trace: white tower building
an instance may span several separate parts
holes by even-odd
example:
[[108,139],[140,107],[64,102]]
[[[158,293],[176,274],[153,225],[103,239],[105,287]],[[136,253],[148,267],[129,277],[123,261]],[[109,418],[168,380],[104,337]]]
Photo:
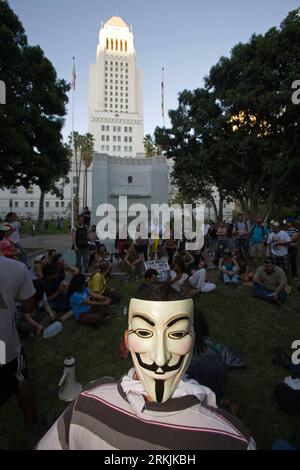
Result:
[[111,156],[135,157],[144,155],[143,101],[142,80],[142,73],[136,66],[136,55],[132,30],[120,17],[113,16],[105,24],[101,26],[95,64],[90,64],[89,99],[89,131],[95,138],[95,152],[106,153]]

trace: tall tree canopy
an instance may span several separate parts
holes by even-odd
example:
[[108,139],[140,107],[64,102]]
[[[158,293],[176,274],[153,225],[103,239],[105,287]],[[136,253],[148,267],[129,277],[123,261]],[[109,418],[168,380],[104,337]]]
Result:
[[55,181],[67,175],[69,168],[69,149],[63,144],[61,132],[66,112],[66,105],[68,101],[67,93],[70,87],[64,80],[59,80],[52,64],[44,55],[40,46],[30,47],[22,25],[6,1],[0,1],[0,79],[5,82],[7,91],[6,104],[0,107],[0,163],[1,167],[0,182],[0,187],[35,184],[39,185],[42,191],[53,190]]
[[300,159],[299,112],[300,108],[292,102],[292,83],[300,77],[300,18],[299,9],[291,12],[278,28],[272,28],[264,35],[253,35],[248,43],[235,45],[229,58],[222,57],[205,79],[205,88],[180,92],[178,109],[169,112],[172,126],[170,129],[157,128],[155,132],[156,143],[161,144],[167,155],[175,158],[174,181],[182,192],[195,198],[203,198],[209,201],[212,187],[216,187],[222,196],[237,200],[245,213],[250,217],[254,216],[260,209],[265,215],[269,214],[274,203],[282,203],[287,197],[292,198],[299,193]]

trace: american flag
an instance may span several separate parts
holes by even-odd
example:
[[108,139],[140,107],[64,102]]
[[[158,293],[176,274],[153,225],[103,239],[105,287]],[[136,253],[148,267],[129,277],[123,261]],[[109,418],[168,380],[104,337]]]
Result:
[[77,80],[76,72],[75,63],[75,59],[73,56],[73,61],[74,61],[73,65],[72,76],[72,87],[74,91],[76,88],[76,78]]

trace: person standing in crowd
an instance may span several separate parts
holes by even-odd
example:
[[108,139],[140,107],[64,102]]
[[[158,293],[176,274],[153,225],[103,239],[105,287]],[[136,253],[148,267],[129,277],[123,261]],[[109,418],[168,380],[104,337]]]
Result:
[[10,224],[13,228],[12,235],[11,233],[10,239],[13,243],[16,248],[20,251],[19,260],[20,261],[26,265],[28,265],[27,254],[25,250],[22,245],[21,241],[20,232],[21,228],[24,223],[18,217],[16,213],[11,212],[7,214],[5,221]]
[[254,276],[254,280],[253,284],[252,291],[255,296],[274,303],[280,304],[284,302],[287,297],[286,288],[287,284],[287,280],[285,272],[279,267],[275,265],[272,257],[266,257],[264,265],[260,266],[257,270]]
[[217,235],[218,245],[224,245],[226,249],[228,245],[227,230],[228,230],[227,225],[227,224],[223,221],[224,222],[221,222],[217,230]]
[[215,254],[215,250],[216,251],[218,246],[217,231],[217,225],[213,222],[211,222],[210,227],[208,232],[209,244],[209,251],[212,258],[214,258]]
[[268,229],[264,222],[263,217],[257,216],[254,224],[251,229],[250,242],[250,256],[252,259],[252,263],[255,271],[257,267],[263,264],[264,257],[265,257],[268,233]]
[[84,218],[84,225],[88,227],[90,226],[91,220],[91,210],[90,212],[89,207],[85,207],[83,212],[82,214]]
[[138,233],[136,233],[135,245],[136,245],[137,252],[143,255],[144,262],[148,260],[148,250],[149,246],[148,231],[144,222],[142,221],[140,225],[140,229]]
[[235,238],[236,246],[236,248],[241,250],[246,254],[244,255],[249,256],[249,246],[250,230],[250,226],[248,222],[245,218],[243,214],[239,213],[241,214],[238,214],[238,219],[236,223],[234,225],[233,231],[232,233]]
[[286,275],[288,275],[289,267],[289,263],[288,248],[291,242],[290,238],[286,231],[281,230],[280,223],[276,221],[271,221],[271,232],[268,237],[267,243],[268,247],[268,254],[272,257],[274,264],[278,266],[283,269]]
[[30,314],[35,310],[35,290],[28,269],[24,264],[11,259],[5,258],[0,251],[0,341],[5,344],[5,353],[4,362],[0,363],[0,406],[4,405],[14,393],[27,425],[33,425],[37,420],[36,407],[31,386],[28,381],[28,373],[24,353],[22,350],[15,319],[15,311],[16,299],[20,300],[22,308],[23,315]]
[[175,240],[174,237],[174,231],[171,227],[169,234],[170,235],[169,238],[166,238],[165,243],[165,247],[168,257],[168,262],[170,267],[172,267],[176,251],[178,247],[178,240]]
[[88,229],[85,223],[85,218],[82,214],[78,218],[78,224],[74,228],[72,232],[72,236],[73,246],[76,253],[76,265],[81,271],[83,266],[85,273],[89,272],[88,271],[89,258],[88,235]]
[[290,276],[290,282],[291,284],[293,279],[296,283],[298,280],[298,270],[297,266],[298,250],[298,246],[297,246],[299,238],[299,232],[295,225],[295,220],[293,216],[287,217],[285,230],[291,240],[291,242],[288,247],[288,251],[290,267],[289,278]]

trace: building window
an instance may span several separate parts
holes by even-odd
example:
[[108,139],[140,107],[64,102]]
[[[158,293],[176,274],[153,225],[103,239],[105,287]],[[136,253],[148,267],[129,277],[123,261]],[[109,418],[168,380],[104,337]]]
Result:
[[113,149],[114,153],[116,150],[116,146],[114,144]]
[[121,132],[121,126],[118,126],[118,132]]
[[105,145],[101,145],[101,150],[104,151],[105,151]]
[[18,201],[15,201],[15,205],[14,203],[15,208],[18,208],[19,206]]
[[118,146],[118,151],[121,151],[121,146]]
[[129,127],[129,132],[132,133],[132,127]]
[[110,128],[109,126],[106,126],[106,131],[109,132]]
[[106,72],[105,75],[106,79],[108,76],[108,74]]
[[123,108],[123,105],[121,103],[120,108],[124,109]]
[[121,142],[121,136],[118,136],[118,142]]
[[113,138],[113,142],[116,142],[116,136],[114,134]]
[[101,127],[101,131],[105,131],[105,126],[103,124]]
[[33,194],[33,188],[31,185],[26,191],[27,194]]
[[34,202],[30,202],[30,207],[33,208],[34,208]]
[[124,146],[124,151],[127,152],[128,151],[128,147],[126,146]]
[[129,146],[129,152],[132,152],[132,146]]
[[65,204],[63,200],[61,203],[61,207],[64,208],[65,206]]
[[116,132],[116,126],[113,126],[113,132]]
[[110,140],[110,136],[108,134],[106,137],[106,141],[109,141]]
[[127,133],[128,131],[128,127],[124,127],[124,132]]
[[59,202],[57,202],[55,204],[57,209],[58,207],[59,209]]
[[111,50],[115,49],[113,47],[113,39],[111,39]]
[[124,138],[124,142],[128,142],[128,137],[126,135]]
[[120,51],[123,52],[123,42],[124,41],[120,40]]
[[101,141],[105,141],[105,136],[103,134],[101,137]]
[[109,145],[106,146],[106,151],[109,151],[110,149]]
[[29,203],[26,201],[24,205],[26,209],[27,208],[29,207]]
[[10,190],[11,194],[18,194],[18,188],[16,187],[12,187]]
[[49,209],[50,204],[49,201],[46,201],[45,205],[47,209],[48,207]]

